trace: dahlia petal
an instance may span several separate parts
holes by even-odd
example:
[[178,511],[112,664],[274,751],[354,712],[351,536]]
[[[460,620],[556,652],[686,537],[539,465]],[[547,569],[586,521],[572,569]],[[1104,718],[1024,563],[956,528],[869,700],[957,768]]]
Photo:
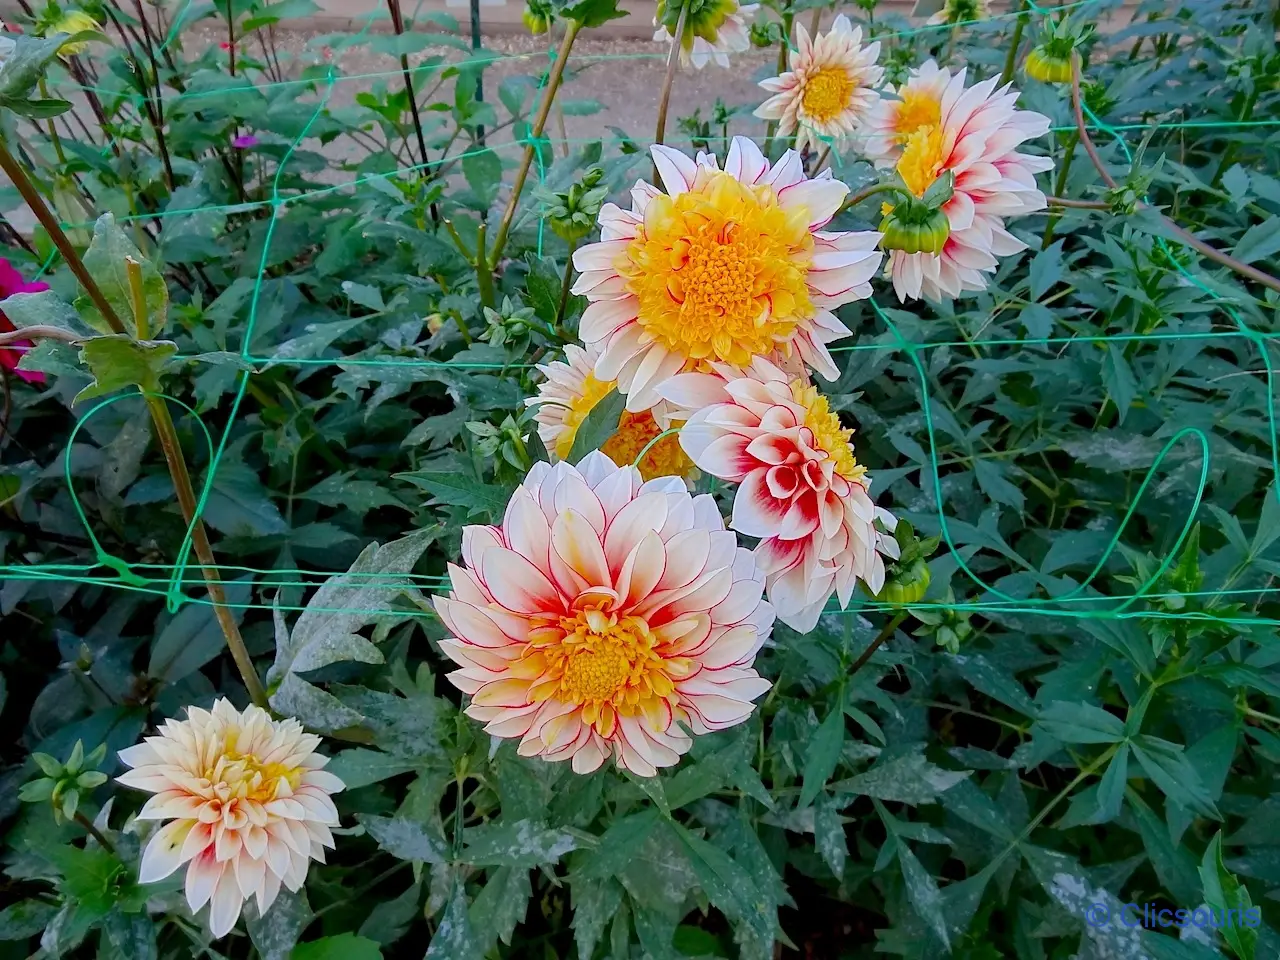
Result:
[[149,883],[159,881],[172,874],[184,861],[182,854],[184,844],[195,823],[187,820],[177,820],[163,827],[151,838],[143,852],[139,868],[139,883]]
[[481,559],[481,570],[483,578],[497,601],[508,609],[518,613],[531,613],[556,606],[561,602],[558,592],[546,575],[527,559],[519,554],[496,546],[485,552]]
[[631,296],[616,300],[598,300],[588,305],[581,316],[579,326],[579,334],[583,341],[590,344],[606,339],[625,324],[635,320],[638,315],[638,301]]
[[747,184],[755,184],[769,167],[768,161],[753,141],[746,137],[734,136],[725,163],[725,171],[740,181]]
[[219,880],[227,865],[217,860],[211,848],[207,849],[193,859],[188,866],[185,878],[184,891],[189,908],[193,914],[203,908],[209,901]]
[[680,151],[663,145],[652,145],[651,154],[656,168],[668,195],[674,197],[689,190],[697,174],[697,164]]
[[210,903],[210,916],[209,920],[210,930],[215,938],[221,938],[233,929],[239,917],[244,900],[232,869],[224,869],[218,879]]

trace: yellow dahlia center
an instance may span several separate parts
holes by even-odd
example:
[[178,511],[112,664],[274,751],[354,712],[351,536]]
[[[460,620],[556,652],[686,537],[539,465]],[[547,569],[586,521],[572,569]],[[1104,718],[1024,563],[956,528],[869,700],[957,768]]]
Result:
[[894,126],[897,142],[903,143],[921,127],[935,127],[941,125],[941,101],[931,93],[907,90],[900,93],[901,98],[894,120]]
[[557,438],[554,451],[559,459],[567,458],[572,448],[577,431],[586,417],[597,404],[614,389],[615,381],[600,381],[592,374],[588,373],[584,379],[581,391],[572,398],[564,417],[564,424],[566,428]]
[[943,132],[940,126],[918,128],[908,136],[904,150],[897,164],[897,169],[904,182],[916,197],[922,196],[940,173],[946,158],[944,154]]
[[[264,763],[255,755],[238,753],[235,746],[236,737],[234,732],[228,732],[224,750],[213,758],[213,763],[204,772],[204,777],[211,782],[223,800],[237,798],[270,801],[283,793],[287,796],[299,787],[304,771],[299,767],[290,767],[280,763]],[[287,784],[289,789],[281,792],[281,781]]]
[[[645,449],[662,432],[649,412],[634,413],[623,411],[617,430],[599,449],[619,465],[635,464],[646,481],[665,476],[686,476],[693,470],[693,463],[684,453],[675,434],[670,434]],[[681,423],[673,421],[672,427],[679,427]]]
[[845,69],[837,66],[825,66],[820,68],[806,80],[801,100],[802,106],[806,114],[815,121],[823,123],[831,121],[847,108],[854,88],[853,80]]
[[820,395],[815,387],[799,379],[790,384],[793,400],[805,408],[804,425],[812,432],[816,446],[826,452],[833,461],[835,472],[851,482],[859,482],[866,473],[865,467],[857,463],[851,441],[853,429],[843,427],[837,414],[830,409],[827,397]]
[[675,354],[694,360],[714,359],[745,366],[753,356],[770,354],[778,344],[790,342],[800,322],[814,315],[806,281],[814,250],[807,209],[797,206],[784,211],[771,185],[746,186],[727,173],[702,171],[690,190],[676,197],[658,196],[649,203],[642,228],[618,261],[617,269],[638,301],[638,321],[649,336]]
[[672,709],[677,705],[674,680],[687,676],[693,667],[688,658],[665,658],[656,651],[660,642],[643,618],[587,609],[532,630],[526,664],[540,675],[529,691],[533,702],[554,699],[581,707],[583,723],[593,724],[603,737],[611,735],[618,716],[642,715],[653,719],[662,712],[662,701],[666,700]]

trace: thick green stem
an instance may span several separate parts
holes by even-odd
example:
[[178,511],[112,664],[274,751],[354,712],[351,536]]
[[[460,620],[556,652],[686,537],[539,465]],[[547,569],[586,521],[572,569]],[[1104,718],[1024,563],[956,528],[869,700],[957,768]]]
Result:
[[[785,72],[788,64],[789,41],[793,24],[793,16],[790,12],[783,15],[783,28],[777,63],[777,74],[780,75]],[[766,128],[766,136],[763,146],[762,151],[766,159],[771,159],[771,153],[778,127],[778,121],[769,121]]]
[[1019,15],[1016,22],[1000,80],[998,86],[1003,86],[1011,81],[1017,64],[1017,55],[1028,19],[1028,15],[1025,0],[1019,4]]
[[[1065,191],[1066,183],[1079,139],[1078,132],[1073,131],[1068,137],[1064,158],[1058,171],[1054,189],[1055,196],[1062,197]],[[1047,249],[1052,242],[1056,225],[1062,215],[1055,209],[1050,214],[1047,221],[1041,249]]]
[[553,332],[564,339],[563,321],[567,306],[572,282],[573,270],[572,260],[577,241],[569,240],[562,285]]
[[[60,165],[65,168],[67,161],[61,143],[59,136],[56,130],[53,118],[47,119],[47,129],[49,138],[51,142]],[[41,95],[44,99],[49,99],[50,96],[45,78],[41,77],[39,80],[39,87]]]
[[549,77],[538,112],[530,130],[528,142],[514,181],[510,198],[494,242],[492,254],[487,257],[482,248],[478,253],[478,264],[488,263],[489,269],[496,267],[504,250],[530,168],[564,72],[573,43],[582,26],[578,21],[570,20]]
[[480,297],[483,306],[493,308],[496,304],[493,283],[493,269],[496,265],[498,258],[496,244],[492,261],[490,261],[486,252],[487,240],[486,242],[487,224],[481,223],[478,228],[477,235],[477,248],[475,260],[475,266]]

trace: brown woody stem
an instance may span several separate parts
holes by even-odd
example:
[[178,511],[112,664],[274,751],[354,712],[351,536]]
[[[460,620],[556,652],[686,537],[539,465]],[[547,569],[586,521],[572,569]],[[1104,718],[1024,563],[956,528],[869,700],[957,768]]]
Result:
[[[654,144],[659,145],[664,143],[666,125],[671,93],[679,61],[679,55],[688,15],[688,1],[682,4],[668,56],[663,85],[660,95]],[[661,185],[657,166],[655,161],[653,168],[652,181],[655,186]]]

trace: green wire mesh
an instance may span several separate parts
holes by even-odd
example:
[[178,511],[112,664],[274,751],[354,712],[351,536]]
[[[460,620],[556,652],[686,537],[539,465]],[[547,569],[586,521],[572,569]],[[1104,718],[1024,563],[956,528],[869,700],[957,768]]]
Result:
[[[1274,377],[1267,344],[1280,335],[1254,330],[1203,280],[1171,255],[1170,261],[1187,281],[1209,295],[1232,323],[1234,330],[920,342],[909,339],[874,298],[867,303],[891,340],[832,347],[832,353],[886,352],[906,357],[915,371],[928,445],[927,481],[932,488],[942,539],[961,572],[980,590],[979,600],[919,604],[936,608],[990,614],[1037,614],[1086,619],[1130,619],[1203,618],[1225,623],[1280,625],[1280,620],[1199,612],[1172,613],[1138,608],[1139,603],[1169,596],[1153,589],[1173,562],[1194,525],[1208,482],[1211,461],[1209,436],[1197,426],[1180,429],[1165,442],[1130,501],[1128,509],[1090,573],[1068,593],[1046,598],[1015,597],[984,581],[963,556],[946,514],[937,431],[924,356],[930,351],[952,348],[1051,347],[1193,339],[1246,341],[1262,355],[1267,384],[1267,412],[1273,477],[1280,481],[1280,457],[1277,452]],[[211,96],[227,97],[279,87],[320,87],[313,113],[277,164],[268,199],[229,205],[177,209],[118,218],[122,222],[214,212],[231,213],[271,207],[241,342],[240,358],[255,369],[239,372],[225,429],[216,440],[192,408],[176,398],[164,396],[194,420],[206,446],[209,466],[198,498],[197,517],[204,513],[252,376],[264,365],[352,367],[397,367],[505,371],[528,368],[530,364],[466,363],[432,360],[348,358],[299,358],[255,355],[251,349],[271,246],[278,218],[290,204],[437,167],[445,158],[287,195],[281,193],[281,180],[289,161],[325,110],[339,84],[403,78],[401,69],[341,76],[331,64],[322,79],[286,80],[237,90],[166,92],[164,105]],[[1105,596],[1091,592],[1091,585],[1106,567],[1169,454],[1184,443],[1199,453],[1198,483],[1179,534],[1153,574],[1127,596]],[[95,563],[1,565],[0,580],[67,581],[163,597],[170,612],[190,603],[209,605],[200,566],[192,562],[192,528],[188,528],[173,564],[128,563],[103,549],[75,492],[70,452],[65,460],[65,481],[97,559]],[[277,588],[277,609],[290,611],[304,608],[281,602],[280,590],[315,587],[332,575],[384,584],[400,591],[407,580],[426,592],[447,589],[447,577],[370,574],[218,564],[223,580],[250,575],[258,588]],[[1089,128],[1113,137],[1128,162],[1133,156],[1123,134],[1153,129],[1223,129],[1278,126],[1280,119],[1234,121],[1206,120],[1108,125],[1088,111]],[[881,40],[987,24],[1021,16],[1054,15],[1103,1],[1081,0],[1046,9],[1029,0],[1022,7],[978,21],[931,25],[880,35]],[[666,51],[629,54],[576,54],[571,57],[578,64],[604,60],[666,59]],[[1178,596],[1260,598],[1274,588],[1227,588]],[[107,398],[84,413],[67,439],[68,452],[84,424],[105,408],[136,393]],[[177,37],[192,3],[186,0],[162,43],[162,49]],[[469,60],[474,64],[541,58],[549,54],[530,53]],[[524,142],[514,141],[479,148],[493,154],[524,149]],[[864,597],[849,613],[893,607]],[[348,43],[357,42],[371,30],[378,15],[372,13]],[[226,603],[226,607],[272,610],[268,603]],[[68,88],[119,96],[119,92],[68,83]],[[538,182],[545,183],[546,169],[536,150]],[[542,254],[544,224],[539,217],[536,251]],[[594,138],[551,141],[565,145],[593,143]],[[437,63],[410,68],[410,74],[439,69]],[[143,98],[135,93],[129,102],[140,114]],[[673,431],[666,431],[645,447],[637,461],[658,441]],[[316,612],[381,613],[343,608],[326,611]],[[688,144],[691,138],[671,137],[668,144]],[[1070,126],[1053,128],[1054,133],[1075,130]],[[1166,241],[1157,237],[1157,244],[1168,254]]]

